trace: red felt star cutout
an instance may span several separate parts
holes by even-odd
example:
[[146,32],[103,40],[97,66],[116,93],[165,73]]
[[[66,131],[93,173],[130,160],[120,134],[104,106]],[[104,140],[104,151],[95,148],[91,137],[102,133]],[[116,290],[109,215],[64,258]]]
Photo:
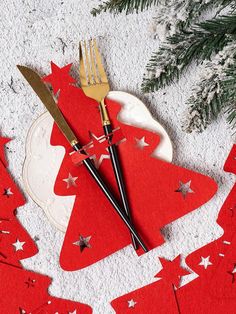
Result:
[[43,81],[51,84],[54,92],[56,94],[58,91],[68,87],[68,85],[76,82],[74,78],[72,78],[69,74],[72,64],[67,65],[61,68],[52,62],[51,63],[51,67],[52,73],[49,75],[42,78]]
[[90,136],[92,140],[93,144],[94,145],[90,148],[89,149],[89,155],[91,156],[95,155],[98,166],[101,164],[104,158],[109,158],[109,154],[107,150],[108,145],[108,141],[105,139],[104,141],[104,136],[100,137],[96,137],[93,133],[90,132]]
[[5,156],[5,151],[4,146],[12,139],[4,137],[0,137],[0,159],[3,163],[6,168],[8,164]]
[[160,259],[163,268],[155,277],[161,278],[166,281],[170,283],[175,285],[175,287],[179,287],[181,277],[189,274],[189,272],[181,267],[180,264],[181,259],[179,254],[173,261],[169,261],[165,259],[161,258]]

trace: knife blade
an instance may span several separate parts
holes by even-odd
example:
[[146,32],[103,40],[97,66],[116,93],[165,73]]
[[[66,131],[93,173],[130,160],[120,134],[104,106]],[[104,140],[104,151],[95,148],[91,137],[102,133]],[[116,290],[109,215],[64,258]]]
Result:
[[40,76],[33,70],[25,66],[17,65],[17,67],[24,77],[28,82],[38,96],[49,112],[52,116],[59,128],[72,146],[73,146],[78,143],[78,139],[77,138],[65,119],[62,113],[58,107],[56,102],[53,97],[50,91],[42,80]]

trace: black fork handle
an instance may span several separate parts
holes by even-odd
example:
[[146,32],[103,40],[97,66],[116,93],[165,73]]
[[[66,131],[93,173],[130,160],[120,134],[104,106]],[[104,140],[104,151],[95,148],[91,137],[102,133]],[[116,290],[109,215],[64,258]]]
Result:
[[[108,149],[110,156],[115,176],[122,202],[124,208],[126,213],[129,218],[130,221],[133,222],[132,219],[131,212],[128,200],[124,181],[121,167],[118,153],[117,148],[115,144],[108,146]],[[103,126],[104,132],[106,136],[113,133],[112,132],[112,128],[111,124],[108,124]],[[135,239],[134,235],[131,232],[131,237],[134,249],[137,250],[138,248],[138,244]],[[112,136],[111,134],[109,140],[108,138],[109,143],[112,143]]]

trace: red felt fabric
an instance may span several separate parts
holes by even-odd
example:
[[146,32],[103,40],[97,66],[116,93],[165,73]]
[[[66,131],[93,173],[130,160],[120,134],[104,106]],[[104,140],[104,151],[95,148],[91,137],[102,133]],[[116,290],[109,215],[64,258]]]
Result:
[[[166,286],[161,286],[161,280],[155,283],[113,300],[111,303],[117,313],[152,313],[166,313],[187,314],[191,313],[196,314],[234,314],[236,306],[236,233],[236,215],[234,209],[236,202],[236,186],[235,184],[222,207],[217,220],[218,224],[224,228],[224,234],[218,239],[210,243],[189,255],[186,259],[187,265],[200,276],[198,278],[178,289],[170,296],[167,284],[173,283],[176,287],[178,284],[178,275],[182,276],[188,273],[179,267],[180,257],[175,258],[172,262],[161,259],[163,268],[155,277],[161,277]],[[224,170],[231,171],[236,175],[236,145],[234,145],[225,164]],[[137,302],[134,308],[128,308],[128,300],[132,300]],[[209,258],[210,265],[202,265],[202,258]],[[164,306],[160,308],[160,304],[164,299]],[[166,299],[166,294],[170,299]],[[156,299],[152,296],[156,295]]]
[[[234,185],[230,193],[224,203],[220,211],[217,221],[220,226],[224,229],[224,234],[218,239],[212,242],[189,255],[186,260],[189,267],[197,273],[199,277],[182,288],[177,291],[177,295],[181,310],[181,313],[194,313],[198,314],[200,313],[231,314],[235,313],[236,303],[236,286],[234,268],[236,265],[236,214],[235,210],[236,198],[236,185]],[[225,171],[236,173],[236,145],[234,145],[224,166]],[[212,265],[209,265],[206,269],[200,265],[202,257],[208,257]]]
[[[174,261],[169,261],[163,258],[160,258],[161,263],[163,268],[155,277],[162,278],[158,281],[127,294],[116,299],[111,302],[112,307],[113,307],[117,314],[130,313],[131,311],[136,314],[151,313],[149,314],[164,313],[162,314],[171,313],[176,314],[179,310],[179,306],[178,301],[176,298],[176,288],[179,287],[181,277],[190,273],[184,269],[180,265],[180,255],[173,260]],[[132,307],[130,307],[129,300],[133,300],[136,304]]]
[[62,314],[73,313],[79,313],[88,314],[92,313],[92,308],[86,305],[76,302],[69,301],[58,298],[52,297],[48,294],[48,288],[51,283],[51,279],[49,277],[16,267],[7,265],[3,263],[0,263],[0,304],[1,308],[0,309],[1,313],[12,314],[25,313],[30,314],[53,314],[58,313]]
[[[158,134],[122,123],[118,119],[121,106],[113,101],[106,100],[107,107],[113,124],[113,128],[120,127],[126,139],[125,143],[119,144],[119,153],[134,221],[136,227],[150,250],[165,242],[159,230],[167,224],[192,211],[208,201],[216,193],[217,185],[212,179],[204,175],[152,157],[153,152],[160,140]],[[130,244],[131,242],[129,233],[123,223],[87,171],[83,166],[76,166],[72,163],[70,155],[71,147],[56,125],[54,125],[50,144],[64,146],[66,151],[55,184],[55,193],[59,195],[77,195],[60,256],[60,263],[62,268],[70,271],[86,267],[98,261]],[[65,70],[70,68],[63,67],[60,72],[53,69],[53,73],[46,77],[46,81],[51,83],[54,90],[60,89],[58,100],[58,105],[83,146],[91,141],[90,132],[99,137],[104,134],[97,102],[85,96],[82,90],[74,85],[64,84],[64,80],[70,82],[69,78],[65,76]],[[118,199],[119,196],[114,177],[110,160],[104,158],[99,170]],[[181,193],[174,192],[179,188],[179,181],[185,183],[191,180],[192,193],[183,198]],[[86,248],[81,252],[80,247],[74,243],[79,240],[80,235],[86,237],[91,236],[90,243],[90,248]],[[69,173],[74,177],[78,177],[77,186],[68,187],[63,179],[67,178]],[[137,140],[144,138],[148,145],[141,149],[137,145]],[[140,249],[138,255],[143,253]]]
[[[92,308],[86,305],[76,302],[69,301],[58,298],[52,297],[48,294],[48,287],[51,283],[51,279],[46,276],[22,269],[21,260],[35,255],[38,251],[37,247],[32,239],[19,222],[16,216],[16,208],[25,204],[25,199],[17,186],[14,182],[3,164],[3,153],[0,157],[0,314],[32,314],[79,313],[88,314],[92,313]],[[22,248],[16,250],[13,244],[18,240],[23,244]],[[5,195],[5,189],[10,189],[11,194]]]
[[[30,257],[36,254],[38,250],[35,244],[29,235],[22,226],[19,222],[16,216],[16,208],[21,206],[25,204],[25,200],[22,194],[19,189],[10,176],[7,170],[3,164],[0,159],[0,261],[10,264],[20,266],[20,260]],[[25,243],[22,250],[16,250],[13,244],[18,240]],[[5,189],[9,189],[12,194],[8,195],[4,195]]]
[[[216,193],[217,185],[212,179],[204,175],[152,157],[153,152],[160,140],[158,134],[122,123],[117,119],[121,109],[120,105],[107,99],[106,103],[114,128],[120,127],[126,139],[118,148],[135,226],[150,250],[165,242],[159,230],[167,224],[192,211],[208,201]],[[55,193],[59,195],[77,195],[60,256],[60,263],[62,268],[70,271],[86,267],[98,261],[130,244],[131,242],[129,233],[123,223],[87,171],[83,165],[77,167],[73,164],[69,155],[71,148],[58,128],[54,125],[50,144],[64,146],[66,150],[55,184]],[[58,105],[69,123],[83,145],[88,144],[91,139],[89,135],[90,131],[98,137],[104,134],[103,131],[97,102],[85,96],[82,90],[76,86],[61,84],[58,100]],[[119,198],[110,160],[104,159],[99,169],[107,183],[115,194]],[[185,183],[191,180],[191,188],[194,192],[183,198],[182,194],[175,192],[179,186],[179,181]],[[80,247],[72,243],[79,240],[80,235],[86,237],[91,236],[90,248],[86,248],[81,252]],[[67,178],[69,173],[74,177],[78,177],[77,187],[72,186],[68,189],[63,179]],[[58,71],[47,79],[58,90],[58,82],[62,79]],[[143,139],[150,145],[140,149],[137,145],[136,139]],[[66,74],[63,69],[62,78]],[[138,255],[143,253],[140,249]]]
[[189,274],[189,273],[187,270],[180,266],[181,258],[179,254],[172,262],[163,258],[159,258],[161,262],[163,268],[162,269],[156,276],[158,278],[160,278],[171,285],[173,284],[176,288],[178,288],[180,284],[180,281],[181,277],[182,277]]
[[[158,281],[153,283],[134,291],[116,299],[111,302],[111,304],[116,314],[128,314],[132,313],[139,314],[146,314],[144,313],[153,314],[178,314],[178,306],[175,300],[174,296],[173,287],[167,283],[163,281]],[[137,303],[133,307],[129,307],[129,301],[133,301]]]

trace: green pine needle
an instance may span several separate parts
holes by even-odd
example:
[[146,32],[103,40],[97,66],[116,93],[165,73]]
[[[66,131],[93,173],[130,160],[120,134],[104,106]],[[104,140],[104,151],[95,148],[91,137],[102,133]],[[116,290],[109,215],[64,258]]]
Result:
[[109,0],[111,1],[106,1],[101,4],[96,8],[94,8],[91,12],[91,13],[94,17],[103,12],[108,12],[116,14],[120,13],[124,11],[126,12],[126,14],[132,13],[141,11],[141,12],[149,8],[154,5],[157,5],[159,2],[159,0]]
[[[103,2],[97,7],[90,12],[95,16],[103,12],[109,12],[113,14],[118,14],[122,12],[129,13],[135,13],[146,10],[152,6],[161,7],[156,20],[157,24],[164,24],[170,30],[175,30],[175,34],[167,39],[166,43],[162,44],[159,50],[153,54],[146,68],[147,72],[143,79],[142,88],[143,92],[152,92],[166,86],[179,79],[181,75],[189,66],[194,60],[201,64],[204,60],[208,60],[206,66],[207,74],[193,91],[192,95],[188,101],[189,106],[187,119],[184,127],[187,132],[195,131],[200,132],[202,131],[223,112],[227,115],[227,120],[232,128],[236,130],[236,14],[234,14],[236,8],[236,4],[235,0],[205,0],[201,1],[197,0],[190,1],[180,0],[176,1],[164,0],[108,0]],[[219,8],[215,18],[193,25],[203,13],[212,8]],[[184,19],[176,17],[168,16],[168,11],[173,12],[184,12]],[[225,7],[229,7],[228,15],[224,16],[218,16]]]
[[204,60],[209,60],[213,54],[217,53],[223,49],[229,42],[236,39],[236,15],[232,15],[230,16],[223,16],[207,21],[203,22],[192,27],[190,31],[182,31],[167,39],[167,43],[160,48],[158,52],[153,54],[147,66],[147,71],[150,76],[143,79],[142,88],[143,92],[152,92],[168,85],[176,79],[178,80],[184,69],[186,69],[194,59],[200,62]]
[[194,131],[201,132],[214,120],[216,119],[221,112],[223,112],[227,115],[227,119],[232,128],[235,129],[236,125],[236,53],[234,50],[234,45],[229,45],[221,54],[216,57],[216,63],[210,62],[206,66],[210,71],[211,75],[204,79],[202,79],[197,88],[196,87],[187,103],[189,104],[188,115],[183,127],[184,130],[190,133]]

